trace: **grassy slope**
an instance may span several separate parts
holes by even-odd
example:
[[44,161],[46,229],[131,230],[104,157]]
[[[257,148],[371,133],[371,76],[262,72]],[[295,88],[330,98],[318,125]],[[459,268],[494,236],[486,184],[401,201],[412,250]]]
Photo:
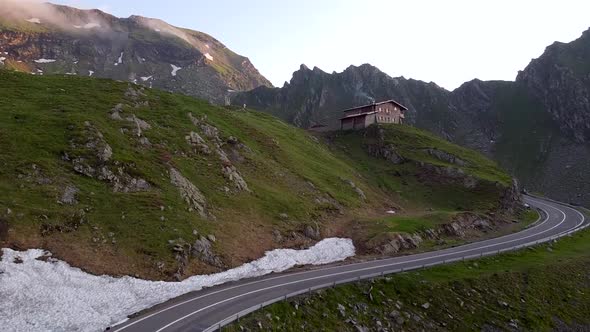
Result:
[[[371,144],[373,140],[364,138],[363,132],[346,132],[338,135],[333,138],[336,153],[342,158],[353,160],[358,169],[369,176],[369,181],[386,190],[398,193],[401,199],[411,205],[418,204],[420,208],[429,207],[441,210],[459,211],[464,210],[487,210],[495,208],[489,204],[495,201],[488,196],[494,194],[495,190],[491,188],[499,183],[502,188],[510,183],[510,177],[493,162],[477,152],[457,146],[441,139],[434,135],[410,126],[388,125],[381,125],[385,132],[385,144],[393,144],[397,153],[410,162],[397,165],[367,155],[363,147],[364,143]],[[419,181],[417,176],[421,171],[418,163],[422,163],[444,167],[452,167],[460,169],[478,179],[480,183],[475,189],[467,189],[460,185],[446,185],[425,181]],[[466,166],[453,165],[429,155],[424,149],[435,149],[447,152],[467,162]]]
[[[559,242],[530,249],[475,261],[437,267],[416,272],[404,273],[370,282],[346,285],[320,292],[312,296],[300,297],[268,307],[241,320],[240,325],[256,330],[259,321],[265,330],[357,331],[353,325],[344,321],[347,317],[355,320],[359,325],[377,329],[377,319],[385,326],[391,325],[394,330],[418,331],[423,330],[482,330],[486,327],[499,330],[511,329],[515,324],[524,330],[541,331],[552,329],[558,324],[564,324],[573,328],[578,324],[588,327],[590,307],[590,254],[590,231],[585,231]],[[402,324],[396,323],[391,313],[397,310],[405,320]],[[339,303],[346,307],[346,317],[342,317],[337,308]],[[237,323],[227,329],[227,331],[239,330]],[[361,309],[353,309],[354,305],[360,305]],[[430,308],[421,307],[428,302]]]
[[[153,90],[145,90],[148,106],[124,108],[123,117],[135,115],[149,123],[153,128],[143,132],[153,146],[143,147],[132,133],[134,123],[110,119],[109,112],[117,103],[134,104],[125,94],[129,84],[106,80],[61,76],[34,77],[29,75],[0,71],[0,210],[7,218],[11,229],[5,244],[23,247],[44,247],[70,262],[98,273],[137,273],[144,277],[160,278],[176,270],[176,262],[168,241],[181,238],[191,243],[195,240],[194,229],[201,234],[214,234],[217,238],[214,248],[230,266],[258,257],[266,250],[278,246],[273,240],[272,231],[277,230],[284,234],[300,231],[308,224],[330,225],[324,236],[334,235],[329,229],[347,229],[347,220],[383,218],[386,206],[434,207],[432,213],[450,216],[456,211],[471,210],[482,211],[497,204],[498,192],[433,186],[417,182],[415,169],[407,172],[400,178],[390,173],[393,165],[368,157],[358,149],[353,136],[346,136],[353,154],[329,148],[303,131],[266,114],[220,108],[192,98]],[[137,193],[114,193],[107,183],[76,174],[70,162],[62,160],[64,152],[72,153],[71,140],[85,141],[85,121],[101,132],[113,151],[113,160],[133,174],[150,182],[151,190]],[[195,153],[184,138],[191,130],[203,134],[188,118],[189,111],[196,117],[207,116],[207,122],[219,128],[221,139],[236,137],[252,150],[239,150],[244,161],[234,163],[254,193],[228,194],[219,188],[230,185],[221,173],[221,162],[215,153],[208,156]],[[170,167],[175,167],[203,192],[217,221],[203,220],[197,213],[191,213],[167,175]],[[407,127],[392,128],[392,132],[400,131],[409,142],[425,137],[424,146],[433,144],[468,159],[471,153]],[[79,204],[71,206],[57,203],[67,184],[77,186]],[[476,160],[483,165],[475,173],[485,178],[499,176],[487,160]],[[366,203],[344,179],[351,180],[367,195]],[[398,220],[402,231],[414,227],[417,222]],[[459,204],[463,199],[476,195],[476,205]],[[59,230],[41,237],[40,230],[47,227]],[[187,273],[203,272],[205,267],[196,264]],[[163,261],[166,267],[159,272],[153,267]],[[287,221],[279,219],[281,212],[290,215]],[[408,195],[396,193],[402,187]],[[335,213],[340,205],[343,215]]]
[[[511,180],[497,165],[477,152],[457,146],[441,139],[432,134],[409,126],[391,125],[381,125],[384,135],[385,144],[393,144],[396,152],[407,161],[400,164],[395,164],[366,154],[364,144],[375,144],[374,136],[365,132],[341,132],[334,134],[329,138],[333,152],[340,158],[355,166],[358,172],[363,174],[369,184],[392,194],[395,199],[402,207],[402,213],[373,220],[358,218],[364,237],[377,240],[380,234],[395,232],[405,232],[410,233],[432,228],[450,221],[459,213],[470,212],[481,215],[498,208],[498,197]],[[439,183],[436,176],[424,178],[421,164],[434,165],[441,168],[449,167],[459,169],[478,180],[478,184],[473,188],[466,188],[460,183]],[[434,149],[446,152],[466,162],[464,166],[450,164],[446,161],[438,159],[427,153],[425,149]]]

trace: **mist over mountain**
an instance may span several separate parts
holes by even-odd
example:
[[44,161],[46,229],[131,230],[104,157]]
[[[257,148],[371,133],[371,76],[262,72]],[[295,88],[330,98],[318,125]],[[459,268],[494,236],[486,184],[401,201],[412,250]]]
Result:
[[260,74],[248,59],[233,52],[216,39],[204,33],[176,27],[160,20],[137,16],[118,18],[98,10],[85,10],[43,3],[14,1],[10,0],[0,8],[0,67],[27,72],[37,75],[50,74],[64,74],[100,77],[132,82],[150,87],[183,93],[224,104],[228,90],[248,90],[263,85],[271,86],[270,82]]

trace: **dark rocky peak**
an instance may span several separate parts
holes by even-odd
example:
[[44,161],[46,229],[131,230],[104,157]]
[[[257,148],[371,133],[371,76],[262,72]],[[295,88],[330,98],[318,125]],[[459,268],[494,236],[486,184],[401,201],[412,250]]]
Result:
[[561,130],[581,143],[590,141],[590,29],[583,33],[581,37],[569,43],[555,43],[546,48],[545,52],[538,58],[533,60],[523,71],[519,72],[516,80],[518,84],[525,86],[541,101]]

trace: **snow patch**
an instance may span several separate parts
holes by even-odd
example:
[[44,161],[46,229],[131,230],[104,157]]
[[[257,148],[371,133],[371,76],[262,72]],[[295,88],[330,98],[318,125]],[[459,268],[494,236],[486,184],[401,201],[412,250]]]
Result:
[[0,65],[4,65],[4,61],[8,58],[4,57],[0,57]]
[[130,277],[115,278],[110,276],[97,276],[89,274],[62,261],[51,258],[44,260],[37,259],[51,254],[39,248],[21,252],[3,248],[3,256],[0,262],[0,305],[0,319],[3,331],[101,331],[127,318],[127,316],[186,293],[240,279],[262,276],[274,272],[280,272],[299,265],[318,265],[340,261],[355,255],[355,249],[351,239],[332,238],[321,241],[306,250],[280,249],[267,252],[264,257],[236,268],[215,274],[194,276],[180,282],[147,281]]
[[77,25],[73,25],[74,28],[79,29],[83,28],[83,26]]
[[161,32],[161,29],[156,28],[155,30],[154,28],[154,31],[159,32]]
[[394,214],[398,213],[394,210],[389,210],[385,212],[388,214]]
[[89,70],[89,77],[93,76],[93,75],[95,72],[91,70]]
[[123,53],[122,51],[117,61],[114,65],[117,66],[120,64],[122,64],[123,60],[124,51]]
[[172,70],[171,74],[173,75],[171,76],[176,76],[178,71],[182,69],[181,67],[176,66],[172,64],[171,63]]
[[84,25],[83,28],[86,29],[100,28],[101,26],[100,24],[96,23],[88,23]]
[[205,56],[208,60],[213,61],[214,59],[209,53],[205,53]]
[[41,24],[41,20],[38,18],[29,18],[31,19],[27,19],[26,21],[31,23],[40,24]]
[[146,81],[153,79],[153,74],[152,76],[142,77],[140,77],[141,80],[145,82]]
[[48,59],[40,58],[42,59],[34,60],[34,62],[39,63],[52,63],[56,61],[55,59]]
[[205,46],[208,50],[210,48],[209,44],[205,44]]

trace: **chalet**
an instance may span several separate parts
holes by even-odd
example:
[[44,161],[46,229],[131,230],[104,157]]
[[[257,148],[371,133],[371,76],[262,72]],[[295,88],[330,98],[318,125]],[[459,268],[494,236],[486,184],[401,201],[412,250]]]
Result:
[[375,123],[385,123],[402,124],[405,117],[405,113],[408,109],[401,104],[393,100],[389,100],[380,102],[344,110],[344,117],[340,118],[341,124],[341,130],[356,129],[360,129],[365,128]]

